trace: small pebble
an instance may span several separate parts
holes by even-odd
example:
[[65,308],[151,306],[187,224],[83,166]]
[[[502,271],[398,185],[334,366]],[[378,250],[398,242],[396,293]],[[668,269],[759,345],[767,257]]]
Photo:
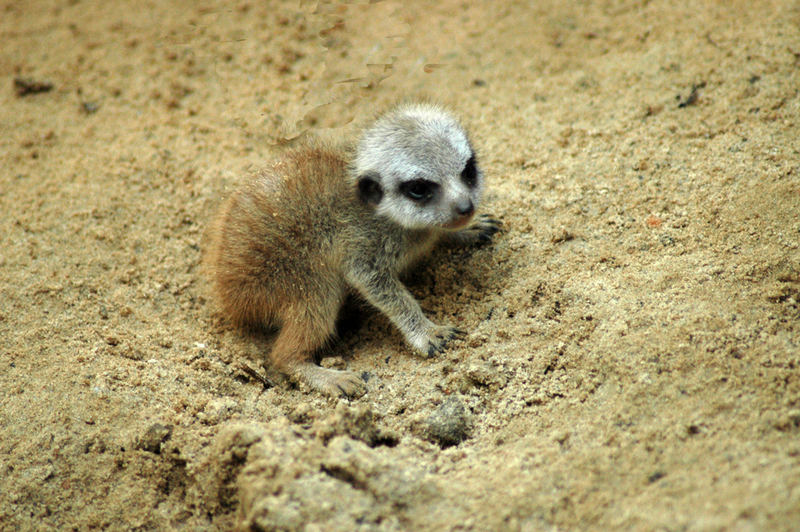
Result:
[[160,454],[161,448],[161,444],[170,438],[172,433],[172,426],[166,426],[159,423],[155,423],[149,427],[145,433],[136,441],[135,448],[150,452],[156,454]]
[[81,106],[82,111],[86,114],[92,114],[96,112],[99,108],[99,104],[95,103],[97,102],[92,102],[88,101],[87,102],[83,102]]

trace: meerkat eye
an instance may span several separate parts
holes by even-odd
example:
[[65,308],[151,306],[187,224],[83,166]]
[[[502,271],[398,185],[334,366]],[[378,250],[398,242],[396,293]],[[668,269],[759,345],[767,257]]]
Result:
[[423,202],[429,200],[433,195],[439,185],[434,182],[422,179],[416,179],[418,180],[407,181],[401,184],[399,188],[400,192],[411,200],[418,202]]
[[380,175],[373,172],[368,172],[360,177],[358,181],[358,189],[360,198],[367,204],[378,205],[383,197],[383,191],[379,183],[380,179]]
[[473,154],[468,160],[464,168],[461,173],[461,179],[467,186],[471,188],[475,186],[477,182],[477,172],[475,158]]

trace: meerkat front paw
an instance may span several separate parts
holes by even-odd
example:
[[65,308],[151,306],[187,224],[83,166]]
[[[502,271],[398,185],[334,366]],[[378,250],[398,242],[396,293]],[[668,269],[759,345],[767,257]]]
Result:
[[450,326],[440,326],[431,324],[427,334],[421,334],[415,338],[410,342],[419,353],[429,358],[444,351],[450,341],[462,338],[466,336],[466,332],[460,329]]
[[449,342],[455,339],[460,339],[466,337],[466,332],[457,328],[449,326],[436,326],[431,334],[428,338],[427,355],[428,357],[432,357],[439,353],[443,352]]
[[474,221],[465,231],[474,234],[474,238],[477,243],[483,243],[491,241],[496,233],[500,231],[502,225],[501,221],[486,214],[480,214]]
[[469,226],[462,230],[450,235],[450,240],[454,243],[460,245],[479,245],[487,243],[491,241],[496,233],[500,231],[502,225],[501,221],[486,214],[482,214],[477,216]]
[[362,397],[367,391],[364,381],[356,374],[352,372],[323,368],[313,364],[309,363],[305,364],[293,371],[294,375],[314,389],[332,397],[344,397],[352,399]]

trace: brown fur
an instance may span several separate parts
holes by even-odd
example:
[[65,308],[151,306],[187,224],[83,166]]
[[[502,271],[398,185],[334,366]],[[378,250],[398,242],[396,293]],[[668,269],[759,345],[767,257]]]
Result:
[[[318,292],[326,281],[333,283],[332,265],[323,260],[330,255],[329,245],[317,238],[319,231],[332,224],[335,205],[343,195],[356,195],[345,182],[345,161],[333,150],[307,147],[292,151],[271,167],[261,172],[246,182],[225,202],[210,231],[210,244],[206,259],[217,297],[227,317],[239,326],[282,326],[282,310],[297,294]],[[319,269],[309,276],[306,268],[314,263]],[[315,197],[315,202],[298,202],[293,199]]]
[[[247,181],[227,199],[210,229],[210,244],[206,257],[206,268],[213,282],[214,293],[225,315],[240,327],[279,327],[280,331],[269,358],[280,371],[304,374],[302,366],[310,364],[314,352],[324,345],[334,333],[337,314],[347,294],[347,287],[336,259],[338,255],[334,235],[347,220],[354,205],[359,209],[355,188],[346,177],[346,163],[342,151],[320,146],[305,146],[291,151],[270,167]],[[352,382],[343,392],[350,394],[359,386]],[[341,391],[341,382],[333,392]]]

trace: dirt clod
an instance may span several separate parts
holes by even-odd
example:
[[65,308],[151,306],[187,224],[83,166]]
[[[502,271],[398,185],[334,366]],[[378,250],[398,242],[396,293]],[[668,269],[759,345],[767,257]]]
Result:
[[345,435],[363,442],[372,447],[383,445],[391,447],[398,443],[399,437],[395,432],[380,426],[379,419],[368,406],[361,404],[352,406],[339,402],[333,415],[321,421],[315,432],[324,443],[339,435]]
[[160,454],[162,444],[168,440],[171,437],[173,428],[171,425],[164,425],[160,423],[155,423],[148,427],[148,428],[145,432],[135,443],[135,448],[150,452],[156,454]]
[[451,396],[444,400],[426,420],[426,434],[428,438],[442,448],[458,445],[469,437],[470,419],[467,410],[459,397]]

